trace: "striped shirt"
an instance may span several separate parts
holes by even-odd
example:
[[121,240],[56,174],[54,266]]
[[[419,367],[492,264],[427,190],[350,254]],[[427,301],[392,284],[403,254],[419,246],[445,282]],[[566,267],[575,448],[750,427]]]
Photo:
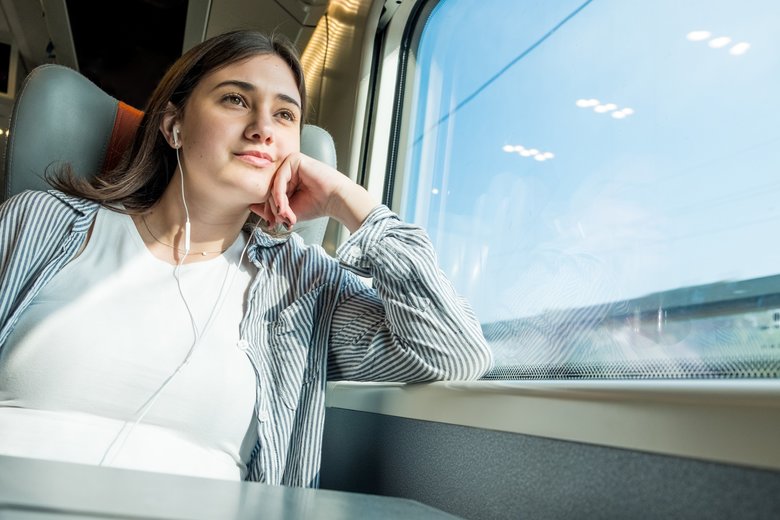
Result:
[[[255,411],[258,441],[248,464],[247,479],[271,484],[316,487],[319,479],[326,380],[419,382],[437,380],[477,379],[491,368],[492,356],[475,315],[440,270],[432,244],[422,228],[403,222],[383,204],[373,210],[359,229],[331,257],[319,246],[306,246],[297,234],[274,238],[257,229],[251,238],[247,254],[258,270],[247,293],[245,313],[239,326],[239,347],[246,352],[257,376]],[[99,207],[96,203],[53,191],[27,191],[13,197],[0,206],[0,350],[18,319],[43,286],[81,250]],[[370,288],[359,277],[373,278]]]

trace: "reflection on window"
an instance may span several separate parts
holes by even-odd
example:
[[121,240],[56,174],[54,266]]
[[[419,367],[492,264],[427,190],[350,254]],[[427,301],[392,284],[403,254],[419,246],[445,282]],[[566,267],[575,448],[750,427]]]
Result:
[[780,52],[780,3],[770,0],[734,0],[629,2],[608,0],[542,2],[490,0],[443,0],[434,8],[423,30],[410,80],[413,90],[398,198],[402,217],[426,226],[438,251],[443,269],[472,304],[495,351],[497,367],[489,377],[780,377]]

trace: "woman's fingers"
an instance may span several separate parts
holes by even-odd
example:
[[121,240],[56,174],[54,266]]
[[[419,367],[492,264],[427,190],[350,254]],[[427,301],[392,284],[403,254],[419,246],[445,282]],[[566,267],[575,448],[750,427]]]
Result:
[[296,191],[299,178],[296,173],[297,163],[292,155],[286,158],[282,163],[275,174],[272,184],[268,200],[266,204],[270,209],[274,217],[273,224],[280,224],[291,230],[297,221],[297,217],[292,209],[290,205],[290,196]]
[[250,210],[256,214],[262,219],[266,221],[269,225],[273,225],[275,218],[272,211],[270,210],[271,205],[267,203],[258,203],[250,205]]
[[345,178],[342,174],[325,164],[298,153],[292,153],[284,159],[276,171],[271,181],[266,202],[252,205],[250,209],[268,221],[271,226],[282,225],[290,230],[301,219],[309,219],[325,215],[332,204],[332,200]]

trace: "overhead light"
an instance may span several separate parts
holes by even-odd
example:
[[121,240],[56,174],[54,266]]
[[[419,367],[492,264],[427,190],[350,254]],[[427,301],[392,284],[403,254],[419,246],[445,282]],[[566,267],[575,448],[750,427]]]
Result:
[[708,46],[712,48],[721,48],[727,46],[731,41],[731,37],[722,36],[724,37],[719,37],[711,39],[708,43]]
[[598,100],[593,98],[589,99],[581,98],[576,101],[576,105],[581,108],[593,108],[594,112],[602,114],[611,113],[612,117],[616,119],[623,119],[628,116],[633,114],[634,110],[629,107],[619,108],[617,104],[611,102],[607,103],[602,103]]
[[741,42],[736,44],[729,49],[729,53],[732,55],[741,55],[747,52],[750,48],[750,44],[746,42]]
[[686,36],[688,40],[693,41],[701,41],[709,39],[711,36],[711,32],[704,30],[693,31],[689,32]]
[[623,119],[628,116],[632,115],[635,111],[629,107],[626,107],[626,108],[612,112],[611,116],[616,119]]
[[556,156],[550,151],[543,152],[536,148],[528,148],[522,145],[507,145],[502,146],[502,151],[509,153],[516,153],[522,157],[531,157],[540,162],[552,159]]
[[576,105],[581,108],[588,108],[596,106],[600,104],[599,100],[595,99],[579,99],[576,101]]
[[[690,41],[696,42],[703,41],[707,41],[707,45],[711,48],[716,49],[720,49],[726,47],[732,43],[733,39],[728,36],[722,36],[714,37],[710,31],[702,30],[698,30],[687,33],[686,38]],[[745,54],[749,49],[751,45],[747,42],[740,42],[733,45],[729,50],[729,54],[736,56]]]

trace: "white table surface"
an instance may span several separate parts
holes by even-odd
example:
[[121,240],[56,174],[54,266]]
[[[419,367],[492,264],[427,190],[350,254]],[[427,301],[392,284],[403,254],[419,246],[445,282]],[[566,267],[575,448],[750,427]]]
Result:
[[0,456],[0,520],[162,519],[225,520],[250,518],[273,519],[399,519],[404,520],[453,519],[457,517],[412,500],[355,493],[274,486],[248,482],[235,482],[23,458]]

